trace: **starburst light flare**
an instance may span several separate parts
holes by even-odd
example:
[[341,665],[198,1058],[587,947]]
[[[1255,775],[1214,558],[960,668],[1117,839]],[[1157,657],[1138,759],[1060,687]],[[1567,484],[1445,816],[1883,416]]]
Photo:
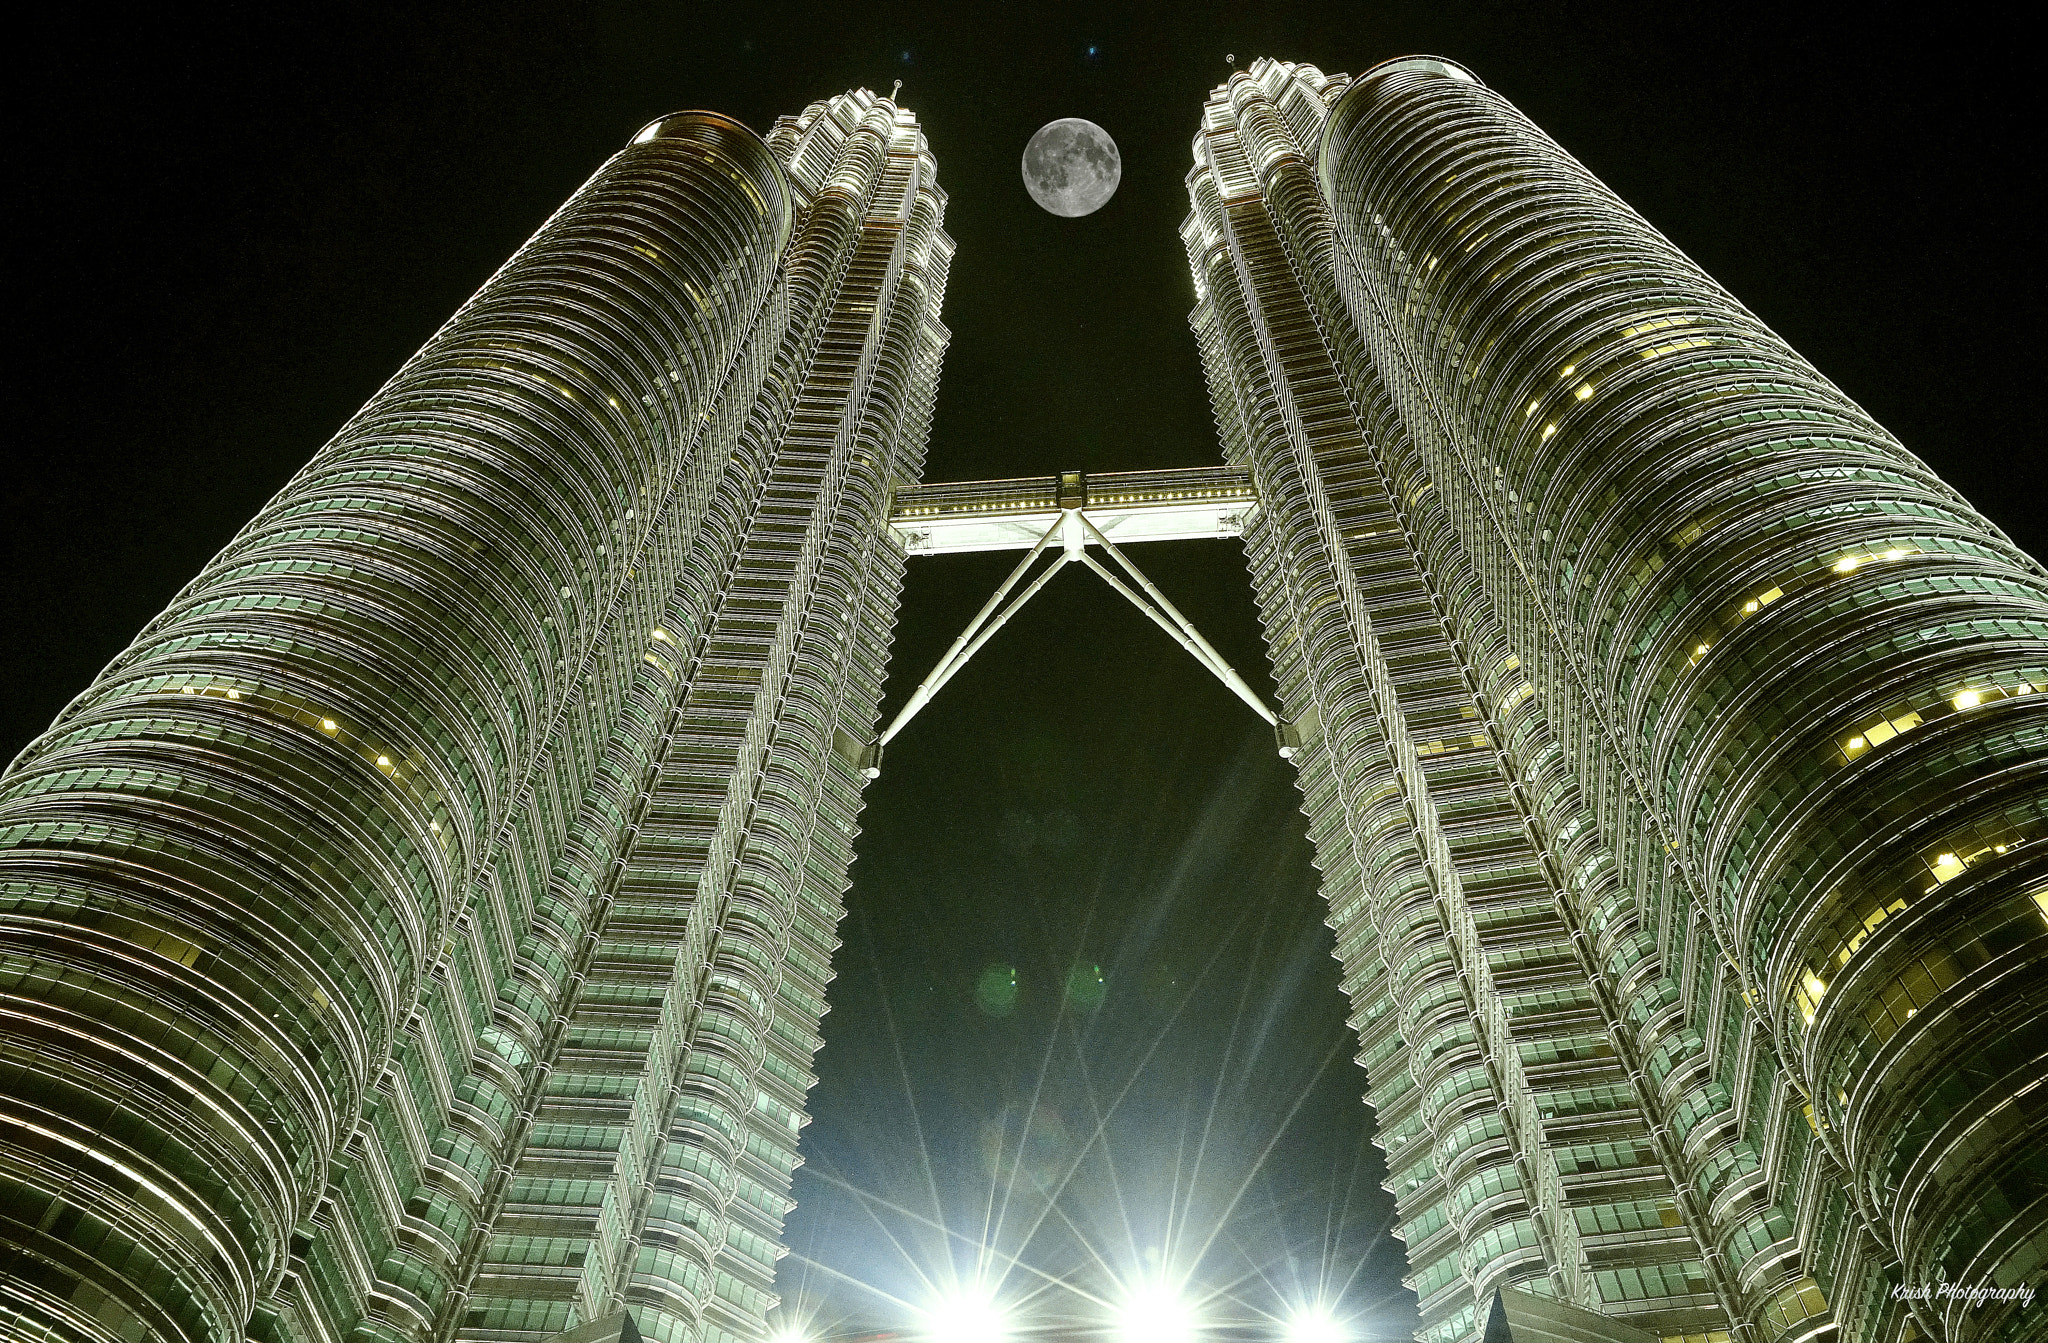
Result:
[[1193,1343],[1198,1331],[1198,1322],[1194,1310],[1177,1289],[1163,1282],[1154,1282],[1135,1287],[1118,1310],[1116,1322],[1116,1343]]
[[1327,1307],[1316,1305],[1299,1309],[1289,1319],[1286,1326],[1285,1343],[1345,1343],[1349,1336],[1343,1325],[1333,1317]]
[[986,1291],[969,1288],[947,1294],[924,1312],[922,1335],[930,1343],[1004,1343],[1014,1330],[1011,1314]]

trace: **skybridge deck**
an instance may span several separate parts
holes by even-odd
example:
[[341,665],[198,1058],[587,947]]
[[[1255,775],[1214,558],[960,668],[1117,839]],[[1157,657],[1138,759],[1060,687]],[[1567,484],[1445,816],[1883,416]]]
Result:
[[1096,473],[1067,472],[1052,476],[919,485],[898,491],[889,521],[910,555],[1032,549],[1066,509],[1083,509],[1100,533],[1116,544],[1161,540],[1238,537],[1259,508],[1249,468],[1224,466],[1140,472]]

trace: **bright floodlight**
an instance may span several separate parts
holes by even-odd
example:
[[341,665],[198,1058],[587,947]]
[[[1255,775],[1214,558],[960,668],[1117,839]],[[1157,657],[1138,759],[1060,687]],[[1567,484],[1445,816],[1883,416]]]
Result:
[[1196,1332],[1196,1319],[1193,1311],[1174,1289],[1160,1282],[1136,1288],[1125,1301],[1117,1315],[1117,1343],[1192,1343]]
[[1297,1311],[1288,1322],[1286,1333],[1287,1343],[1346,1343],[1346,1332],[1327,1310],[1321,1307],[1310,1307]]
[[1011,1332],[1011,1321],[1008,1313],[987,1294],[964,1290],[944,1298],[925,1312],[924,1333],[930,1343],[1005,1343]]

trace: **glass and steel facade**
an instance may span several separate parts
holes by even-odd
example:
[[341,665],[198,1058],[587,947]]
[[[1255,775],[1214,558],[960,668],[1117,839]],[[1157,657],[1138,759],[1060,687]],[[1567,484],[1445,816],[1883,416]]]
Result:
[[[951,252],[933,160],[911,114],[861,90],[780,120],[765,139],[709,112],[657,120],[585,184],[0,778],[0,1334],[32,1340],[533,1342],[628,1311],[642,1334],[674,1343],[761,1339],[906,552],[1024,545],[1072,501],[1050,481],[916,488],[946,331],[938,318]],[[1193,317],[1228,466],[1185,478],[1098,477],[1101,514],[1118,536],[1243,535],[1410,1262],[1428,1343],[1478,1337],[1503,1286],[1670,1341],[2019,1339],[2023,1308],[1926,1290],[2038,1283],[2048,1248],[2048,1087],[2048,575],[1507,103],[1454,63],[1417,57],[1348,77],[1262,60],[1211,95],[1188,178]]]
[[1196,139],[1185,240],[1198,298],[1194,317],[1227,460],[1252,468],[1261,507],[1245,538],[1399,1212],[1430,1343],[1477,1336],[1496,1287],[1513,1284],[1612,1314],[1663,1338],[2018,1339],[2028,1326],[2019,1303],[1914,1298],[1917,1286],[2037,1283],[2048,1249],[2048,932],[2048,577],[1921,463],[1504,100],[1454,63],[1417,57],[1350,78],[1262,59],[1212,94]]
[[0,1240],[0,1334],[47,1340],[534,1340],[626,1308],[652,1339],[761,1337],[857,813],[904,559],[884,525],[890,488],[918,478],[945,330],[937,320],[951,249],[932,157],[911,114],[861,90],[815,105],[761,137],[715,113],[656,121],[596,173],[20,757],[0,781]]

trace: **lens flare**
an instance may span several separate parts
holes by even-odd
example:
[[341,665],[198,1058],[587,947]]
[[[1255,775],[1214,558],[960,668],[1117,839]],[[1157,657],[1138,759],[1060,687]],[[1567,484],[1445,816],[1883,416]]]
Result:
[[1118,1311],[1116,1323],[1117,1343],[1193,1343],[1197,1330],[1197,1321],[1193,1309],[1174,1288],[1162,1283],[1144,1284],[1132,1291]]
[[1348,1336],[1344,1328],[1325,1307],[1316,1306],[1299,1309],[1288,1320],[1286,1330],[1286,1343],[1345,1343]]
[[986,1293],[966,1289],[943,1298],[924,1311],[922,1336],[931,1343],[1003,1343],[1012,1333],[1011,1314]]

